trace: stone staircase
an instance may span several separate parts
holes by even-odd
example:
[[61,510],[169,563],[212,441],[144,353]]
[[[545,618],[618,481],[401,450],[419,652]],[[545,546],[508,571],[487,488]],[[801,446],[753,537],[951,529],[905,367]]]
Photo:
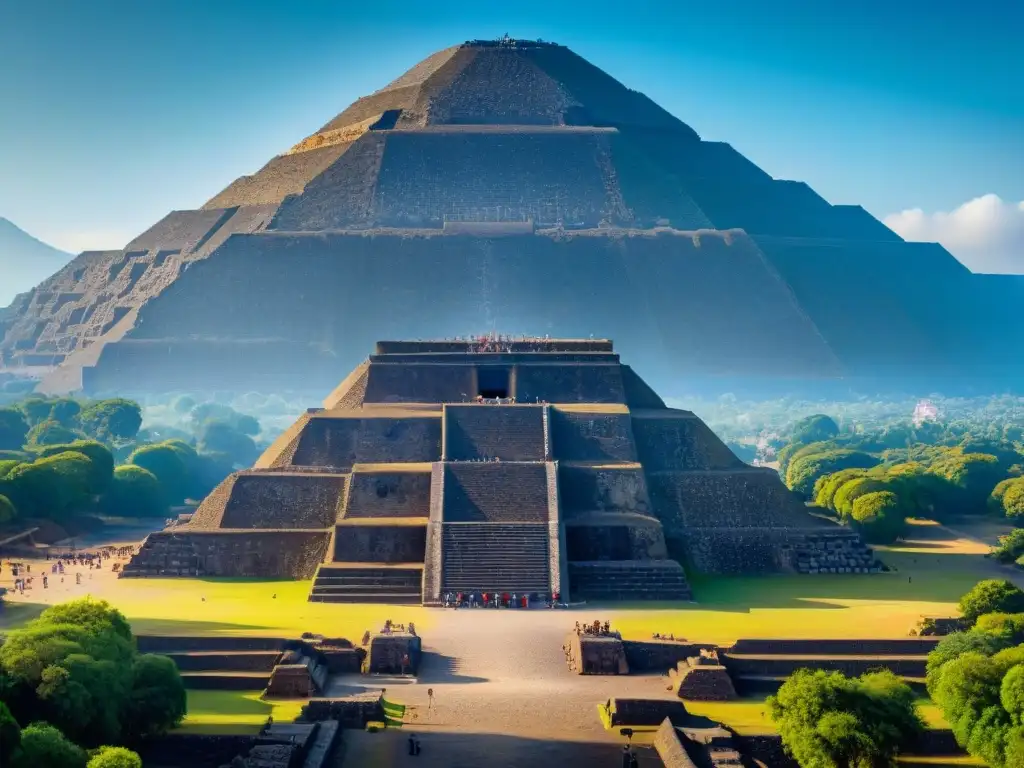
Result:
[[570,588],[569,593],[573,600],[639,600],[688,601],[692,599],[692,594],[682,567],[673,560],[636,560],[632,561],[611,561],[571,562],[568,566]]
[[545,406],[472,404],[468,405],[446,405],[444,412],[445,458],[450,461],[494,460],[521,462],[545,461],[547,438],[546,433]]
[[316,573],[309,598],[310,602],[356,603],[420,604],[422,597],[422,564],[386,567],[374,564],[356,565],[322,564]]
[[443,511],[444,522],[475,523],[499,523],[516,522],[545,523],[549,521],[548,473],[545,463],[479,462],[445,464]]
[[886,567],[875,557],[874,553],[854,531],[840,531],[824,534],[806,536],[803,541],[797,543],[790,549],[790,560],[792,568],[797,572],[803,574],[848,573],[879,573]]
[[442,591],[532,593],[546,593],[550,592],[549,527],[545,524],[511,524],[489,523],[473,524],[445,523],[442,530]]
[[186,535],[176,536],[172,531],[152,533],[147,537],[138,551],[118,574],[119,578],[180,576],[187,577],[195,577],[200,575],[201,564],[192,542]]

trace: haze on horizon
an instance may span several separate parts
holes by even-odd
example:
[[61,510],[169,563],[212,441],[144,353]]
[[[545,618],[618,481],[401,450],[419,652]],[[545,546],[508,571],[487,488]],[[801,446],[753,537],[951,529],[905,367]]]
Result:
[[314,0],[297,7],[278,2],[141,4],[112,0],[87,5],[66,0],[10,0],[0,14],[0,89],[6,99],[0,139],[0,214],[35,236],[64,250],[119,247],[173,209],[196,208],[239,175],[252,173],[359,97],[377,90],[427,55],[466,39],[501,35],[552,40],[568,46],[630,87],[642,91],[710,140],[727,141],[775,177],[805,181],[832,203],[859,203],[909,239],[940,240],[975,271],[1024,272],[1024,89],[1019,88],[1018,43],[1024,24],[1024,7],[1009,0],[972,6],[939,0],[925,10],[871,0],[857,4],[735,1],[710,6],[652,2],[631,3],[627,14],[613,2],[554,4],[525,0],[499,8],[467,2],[419,4],[394,0],[348,6]]

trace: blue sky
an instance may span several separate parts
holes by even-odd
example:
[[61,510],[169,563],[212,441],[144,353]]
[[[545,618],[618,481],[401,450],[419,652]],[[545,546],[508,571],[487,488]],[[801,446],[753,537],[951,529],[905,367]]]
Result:
[[469,38],[510,35],[563,42],[626,84],[648,94],[708,139],[728,141],[775,177],[805,180],[833,203],[860,203],[880,217],[909,208],[949,212],[972,199],[991,194],[1015,206],[1024,199],[1024,99],[1019,42],[1024,36],[1024,4],[1017,0],[878,2],[770,1],[585,2],[398,2],[182,0],[4,0],[0,8],[0,215],[60,247],[119,246],[172,209],[197,207],[236,177],[254,171],[358,98],[377,89],[431,52]]

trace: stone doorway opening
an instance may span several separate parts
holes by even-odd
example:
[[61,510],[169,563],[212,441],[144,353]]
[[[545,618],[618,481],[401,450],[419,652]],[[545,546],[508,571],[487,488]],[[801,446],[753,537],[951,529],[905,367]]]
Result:
[[510,388],[511,370],[506,367],[482,367],[477,370],[477,379],[478,395],[485,399],[505,399],[510,397]]

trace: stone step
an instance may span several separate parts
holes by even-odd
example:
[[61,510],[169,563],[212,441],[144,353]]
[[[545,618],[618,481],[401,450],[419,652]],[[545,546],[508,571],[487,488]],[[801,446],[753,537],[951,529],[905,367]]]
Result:
[[445,407],[445,421],[446,461],[466,461],[497,458],[503,461],[544,461],[545,455],[546,437],[542,406],[532,405],[507,405],[474,404],[470,405],[451,405]]
[[416,594],[421,594],[421,585],[363,585],[343,584],[325,585],[315,582],[312,588],[312,594],[325,594],[341,592],[355,594],[405,593]]
[[421,600],[421,594],[387,592],[389,593],[378,593],[373,595],[344,593],[318,594],[311,594],[308,599],[311,602],[342,603],[373,603],[396,604],[419,604]]

